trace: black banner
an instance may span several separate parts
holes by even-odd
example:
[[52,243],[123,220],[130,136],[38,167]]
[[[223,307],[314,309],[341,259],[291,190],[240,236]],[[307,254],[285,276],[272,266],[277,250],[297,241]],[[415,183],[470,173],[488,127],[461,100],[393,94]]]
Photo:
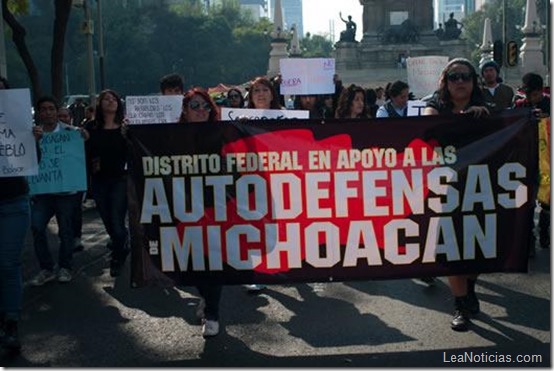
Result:
[[132,282],[134,286],[192,284],[202,281],[228,284],[301,282],[401,278],[483,272],[526,272],[537,185],[537,127],[527,110],[513,110],[494,117],[476,119],[467,115],[439,116],[369,120],[278,120],[192,124],[133,125],[129,131],[132,144],[131,175],[129,183],[130,219],[132,251]]

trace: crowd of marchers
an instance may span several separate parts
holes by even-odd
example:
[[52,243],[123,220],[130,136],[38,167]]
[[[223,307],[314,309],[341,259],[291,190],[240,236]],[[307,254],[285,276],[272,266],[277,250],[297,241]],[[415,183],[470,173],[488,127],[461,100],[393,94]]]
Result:
[[[34,105],[36,126],[32,127],[40,159],[40,142],[44,134],[68,130],[79,131],[85,144],[88,190],[80,192],[51,193],[31,196],[26,177],[0,177],[0,333],[3,348],[10,353],[19,353],[21,346],[17,328],[22,308],[22,253],[27,232],[32,232],[35,256],[41,269],[29,284],[40,287],[52,281],[67,284],[73,280],[72,256],[85,248],[81,239],[83,201],[93,199],[110,240],[106,247],[111,250],[109,272],[112,277],[119,276],[129,253],[129,232],[126,224],[127,206],[127,190],[128,126],[125,117],[123,101],[116,91],[108,89],[99,93],[96,106],[89,106],[80,98],[68,107],[61,107],[55,98],[48,96],[40,97]],[[177,74],[171,74],[160,78],[160,93],[164,95],[182,95],[182,108],[179,123],[198,123],[219,121],[221,107],[283,110],[287,108],[309,111],[309,118],[395,118],[406,117],[408,100],[412,98],[409,85],[403,81],[390,82],[385,88],[365,89],[357,85],[344,86],[338,76],[334,77],[335,93],[325,95],[298,95],[288,103],[280,92],[280,77],[256,77],[245,91],[239,87],[230,89],[222,96],[212,98],[207,89],[196,87],[185,91],[183,77]],[[503,83],[500,77],[500,67],[493,61],[485,62],[478,70],[467,59],[455,58],[448,63],[439,77],[438,90],[427,100],[423,115],[441,115],[464,114],[480,117],[516,107],[531,107],[538,116],[550,116],[550,97],[546,92],[540,75],[530,72],[521,77],[521,86],[515,89]],[[479,300],[476,293],[477,275],[459,275],[447,277],[455,305],[451,329],[464,332],[470,328],[471,318],[480,312]],[[219,334],[219,305],[222,289],[222,285],[204,284],[197,287],[201,300],[197,308],[204,338]],[[550,244],[549,205],[542,204],[538,226],[540,245],[547,249]],[[48,223],[55,216],[58,225],[59,251],[57,259],[51,255],[47,233]],[[245,285],[251,293],[265,289],[262,284]],[[10,89],[8,81],[0,76],[0,89]],[[435,277],[424,277],[426,283],[433,284]]]

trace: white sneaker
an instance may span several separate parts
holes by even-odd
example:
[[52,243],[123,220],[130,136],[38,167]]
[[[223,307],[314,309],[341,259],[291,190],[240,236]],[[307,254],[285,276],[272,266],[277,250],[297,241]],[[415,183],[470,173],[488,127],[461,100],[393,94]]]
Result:
[[209,320],[205,320],[204,322],[203,320],[202,331],[202,336],[205,337],[210,337],[218,335],[219,331],[219,322],[217,321]]
[[266,287],[266,285],[260,284],[249,284],[245,286],[248,292],[258,292],[262,290]]
[[69,270],[64,268],[61,268],[59,271],[57,276],[58,282],[62,283],[66,283],[71,281],[72,280],[72,276]]
[[206,318],[205,317],[205,311],[206,303],[204,299],[202,298],[199,302],[199,303],[196,310],[196,314],[197,318],[202,319]]
[[52,271],[48,270],[41,270],[30,282],[31,285],[36,286],[41,286],[48,282],[49,282],[53,281],[56,277],[56,276]]

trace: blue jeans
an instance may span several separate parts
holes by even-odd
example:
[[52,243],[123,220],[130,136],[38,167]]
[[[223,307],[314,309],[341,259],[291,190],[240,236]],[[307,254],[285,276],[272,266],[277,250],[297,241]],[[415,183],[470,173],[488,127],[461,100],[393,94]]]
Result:
[[20,315],[22,303],[22,251],[24,246],[25,236],[30,223],[30,209],[28,196],[22,196],[16,198],[0,202],[0,313],[4,314],[5,319],[14,320],[18,320]]
[[58,264],[60,268],[71,269],[71,264],[74,246],[73,221],[74,211],[77,194],[69,195],[61,195],[47,194],[34,196],[31,205],[31,228],[33,235],[35,252],[41,269],[53,271],[54,266],[54,262],[48,246],[47,229],[48,224],[52,217],[56,216],[59,232],[60,244],[58,260]]
[[125,221],[127,210],[127,177],[122,177],[115,179],[105,179],[93,178],[91,186],[92,190],[92,194],[98,211],[108,234],[112,242],[112,260],[117,261],[124,261],[128,253],[128,232]]

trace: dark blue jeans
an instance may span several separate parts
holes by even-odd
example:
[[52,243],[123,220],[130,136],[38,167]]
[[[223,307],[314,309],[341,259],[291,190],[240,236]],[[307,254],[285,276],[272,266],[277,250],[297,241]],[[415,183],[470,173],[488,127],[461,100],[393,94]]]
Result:
[[35,252],[38,259],[41,269],[53,270],[54,266],[54,262],[48,246],[47,229],[48,224],[52,217],[55,215],[59,230],[58,234],[60,241],[58,264],[60,268],[71,269],[71,265],[74,246],[72,222],[77,194],[65,195],[48,194],[33,196],[31,206],[31,227],[33,236]]
[[112,256],[112,260],[119,261],[124,260],[128,253],[128,231],[125,222],[127,211],[127,178],[123,177],[115,179],[101,179],[93,177],[91,185],[93,198],[106,230],[111,239],[113,245]]
[[9,320],[18,320],[20,315],[22,302],[22,251],[24,246],[25,236],[30,224],[30,209],[28,196],[22,196],[16,198],[0,202],[0,312]]

